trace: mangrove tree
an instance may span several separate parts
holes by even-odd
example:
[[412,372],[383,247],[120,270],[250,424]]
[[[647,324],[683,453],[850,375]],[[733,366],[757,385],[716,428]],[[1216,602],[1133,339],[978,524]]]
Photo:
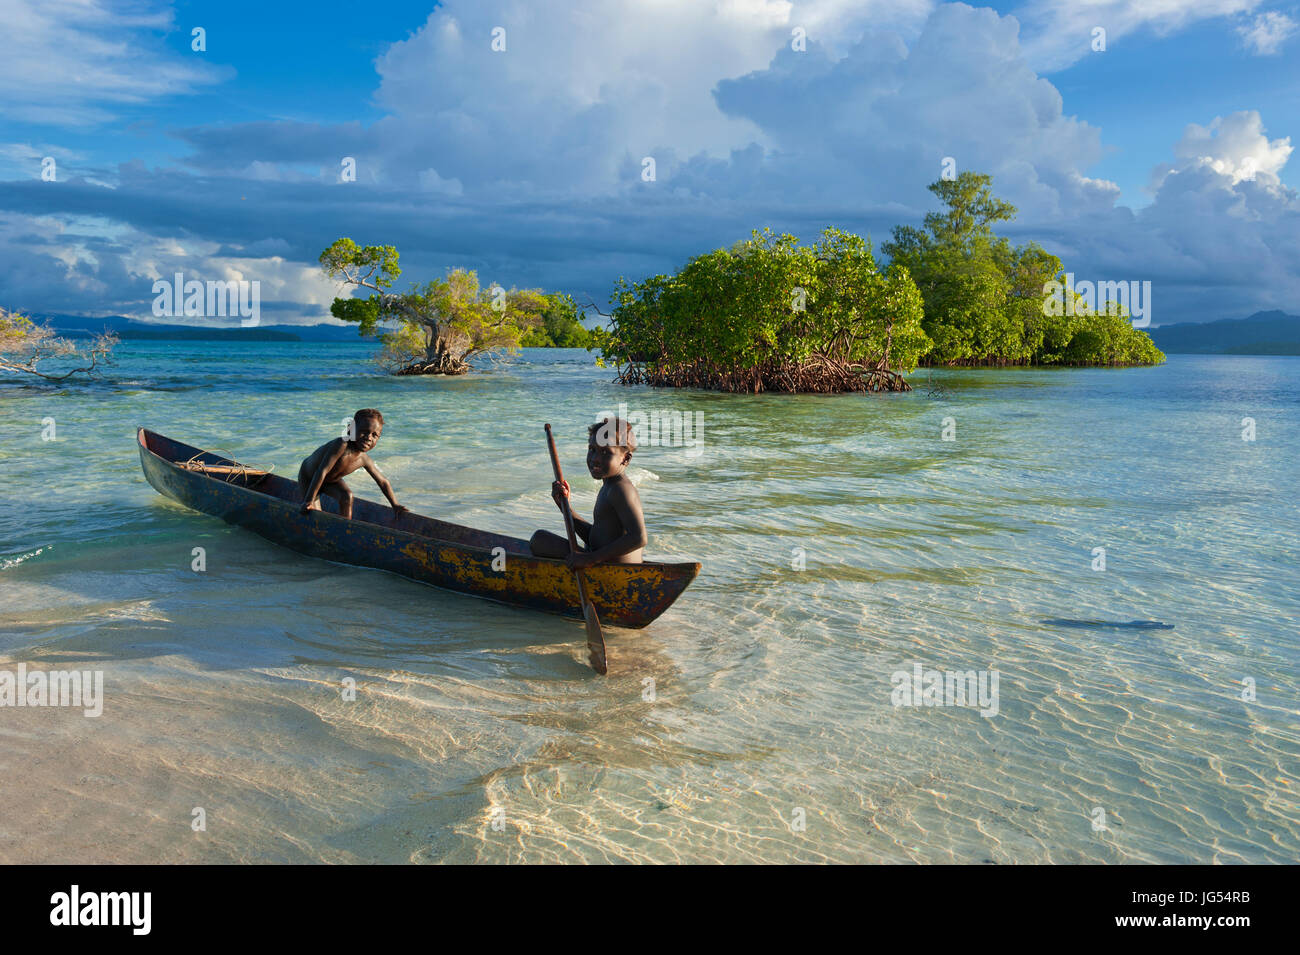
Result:
[[796,236],[754,231],[750,240],[691,259],[675,276],[657,275],[633,285],[620,278],[609,325],[598,337],[603,361],[617,365],[621,383],[697,387],[734,392],[818,392],[911,390],[902,375],[914,369],[931,344],[922,328],[923,298],[903,265],[892,265],[883,273],[878,269],[869,244],[859,236],[828,228],[818,243],[801,246]]
[[[418,374],[461,375],[470,370],[470,358],[496,351],[517,351],[525,334],[540,324],[548,299],[538,290],[505,289],[497,284],[483,289],[475,271],[452,268],[444,278],[433,280],[401,294],[390,292],[393,281],[401,275],[397,250],[392,246],[359,246],[349,238],[340,238],[321,254],[320,262],[325,274],[357,289],[371,292],[367,297],[336,298],[329,309],[333,316],[357,324],[361,335],[377,335],[385,346],[376,360],[393,374]],[[382,330],[386,323],[396,326],[391,330]]]

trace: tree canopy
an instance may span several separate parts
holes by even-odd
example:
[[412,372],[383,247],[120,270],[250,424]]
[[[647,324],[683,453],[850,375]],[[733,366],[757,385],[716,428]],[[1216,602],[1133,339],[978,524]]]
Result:
[[571,296],[558,293],[546,294],[540,324],[529,329],[520,341],[523,347],[589,348],[593,341],[593,334],[580,322],[578,306]]
[[992,196],[992,177],[968,171],[951,180],[940,180],[928,186],[945,208],[926,215],[923,229],[901,225],[893,230],[893,239],[881,247],[893,262],[908,267],[926,302],[923,326],[935,345],[922,362],[929,365],[1101,364],[1106,365],[1156,364],[1164,359],[1148,335],[1131,326],[1125,308],[1113,302],[1093,313],[1082,296],[1074,295],[1070,306],[1054,316],[1046,306],[1045,287],[1063,277],[1062,261],[1033,242],[1016,247],[992,232],[994,224],[1015,219],[1015,206]]
[[855,235],[828,228],[818,243],[804,247],[795,236],[755,231],[750,240],[694,258],[673,276],[657,275],[633,285],[620,278],[609,328],[601,337],[603,358],[620,366],[620,381],[673,385],[691,385],[729,391],[794,391],[907,390],[899,371],[912,371],[930,343],[921,326],[922,298],[904,267],[892,266],[883,274],[878,270],[869,243]]
[[1047,289],[1063,278],[1062,261],[1035,243],[1013,246],[993,228],[1016,217],[1015,206],[993,196],[991,176],[969,172],[929,185],[943,207],[926,215],[921,228],[900,225],[882,248],[891,261],[882,273],[866,239],[830,227],[816,244],[804,246],[795,236],[754,231],[751,240],[695,257],[674,275],[656,275],[636,283],[618,279],[610,328],[596,337],[604,359],[618,365],[623,383],[687,385],[733,391],[906,390],[904,376],[919,365],[1135,365],[1160,363],[1164,358],[1147,334],[1134,328],[1124,305],[1109,302],[1094,310],[1083,296],[1062,289],[1056,311]]
[[[373,294],[363,298],[336,298],[330,307],[332,316],[357,324],[361,335],[378,335],[385,346],[377,360],[396,374],[462,374],[468,371],[471,357],[495,351],[517,351],[525,334],[540,325],[549,300],[538,290],[507,290],[498,285],[481,288],[476,271],[453,269],[443,278],[412,286],[409,292],[398,294],[388,291],[401,273],[398,251],[392,246],[359,246],[350,238],[340,238],[320,254],[320,263],[326,275]],[[382,323],[398,323],[395,331],[381,331]]]

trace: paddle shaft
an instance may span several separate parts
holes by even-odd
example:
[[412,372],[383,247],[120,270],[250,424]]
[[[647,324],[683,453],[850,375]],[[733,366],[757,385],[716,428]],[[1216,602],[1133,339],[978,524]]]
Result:
[[[574,574],[586,626],[590,659],[593,667],[599,674],[607,673],[606,651],[602,631],[597,613],[587,594],[584,575],[580,570],[575,569]],[[568,498],[561,496],[561,509],[565,522],[571,553],[578,553],[578,544],[574,520]],[[551,428],[548,422],[545,426],[549,451],[556,481],[563,482],[562,470]]]
[[[576,553],[578,549],[575,525],[568,497],[562,497],[561,508],[571,550]],[[545,427],[548,444],[548,448],[556,481],[563,482],[562,468],[559,462],[557,450],[550,425],[546,423]],[[578,580],[584,603],[587,602],[581,576],[579,575]]]

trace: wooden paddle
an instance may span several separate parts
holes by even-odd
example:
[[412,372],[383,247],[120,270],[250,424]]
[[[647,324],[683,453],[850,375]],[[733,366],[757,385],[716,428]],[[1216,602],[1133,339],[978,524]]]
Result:
[[[595,607],[588,599],[583,572],[575,569],[575,577],[585,621],[590,663],[596,672],[603,675],[607,673],[607,660],[603,633]],[[571,552],[578,553],[578,547],[573,517],[567,498],[561,498],[561,507],[566,527]],[[549,450],[556,481],[562,482],[563,478],[555,443],[549,422],[545,426]]]

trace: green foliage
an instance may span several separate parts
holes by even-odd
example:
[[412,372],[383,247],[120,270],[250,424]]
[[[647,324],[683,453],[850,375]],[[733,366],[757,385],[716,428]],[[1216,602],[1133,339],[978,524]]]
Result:
[[982,241],[991,242],[994,238],[991,227],[993,223],[1013,220],[1017,211],[1013,205],[991,195],[992,176],[967,171],[952,180],[938,180],[928,187],[946,207],[946,211],[927,214],[923,222],[934,241],[940,245],[963,246]]
[[[399,373],[461,374],[469,370],[468,358],[493,351],[516,351],[525,335],[538,326],[549,301],[539,290],[504,289],[499,286],[481,287],[476,272],[452,268],[444,278],[413,286],[409,292],[398,294],[388,291],[401,272],[394,246],[357,246],[353,240],[341,237],[322,253],[319,260],[325,274],[357,289],[368,289],[372,294],[365,298],[335,298],[330,311],[335,317],[358,324],[360,335],[379,335],[385,347],[378,357],[379,363]],[[385,331],[383,327],[396,324],[396,329]]]
[[925,228],[896,227],[892,239],[882,247],[895,263],[908,267],[924,297],[924,327],[935,347],[924,359],[927,364],[1157,364],[1165,358],[1147,335],[1116,315],[1086,317],[1045,314],[1045,285],[1062,277],[1062,262],[1035,244],[1014,247],[992,232],[993,224],[1014,219],[1016,207],[992,196],[992,177],[965,171],[954,180],[940,180],[929,187],[946,207],[925,217]]
[[30,319],[23,315],[0,308],[0,354],[16,351],[24,347],[29,340],[29,336],[36,326]]
[[1076,314],[1052,318],[1051,333],[1036,356],[1036,363],[1071,365],[1150,365],[1162,362],[1164,357],[1149,336],[1133,328],[1128,311],[1121,305],[1112,303],[1106,311],[1090,314],[1076,303]]
[[521,340],[522,347],[590,348],[592,343],[592,332],[585,328],[579,319],[578,307],[571,296],[557,293],[545,296],[546,303],[542,312],[540,324],[528,330]]
[[414,365],[426,356],[426,336],[422,326],[408,322],[402,322],[393,331],[382,333],[379,337],[384,347],[376,357],[376,362],[390,371],[396,371]]
[[[351,238],[340,238],[320,254],[319,261],[326,275],[354,286],[370,288],[378,293],[387,290],[401,273],[398,263],[398,253],[394,246],[371,246],[359,247]],[[367,299],[337,298],[331,306],[331,314],[340,319],[359,324],[359,334],[367,336],[376,334],[380,321],[397,316],[385,315],[381,307],[382,295],[377,295]]]
[[599,337],[603,359],[630,367],[623,379],[687,383],[730,390],[836,390],[865,387],[906,387],[896,372],[913,370],[930,343],[921,327],[922,298],[904,267],[894,267],[880,275],[869,245],[860,237],[829,228],[815,246],[801,246],[796,236],[755,231],[750,240],[693,258],[674,276],[657,275],[635,284],[619,279],[610,328]]

